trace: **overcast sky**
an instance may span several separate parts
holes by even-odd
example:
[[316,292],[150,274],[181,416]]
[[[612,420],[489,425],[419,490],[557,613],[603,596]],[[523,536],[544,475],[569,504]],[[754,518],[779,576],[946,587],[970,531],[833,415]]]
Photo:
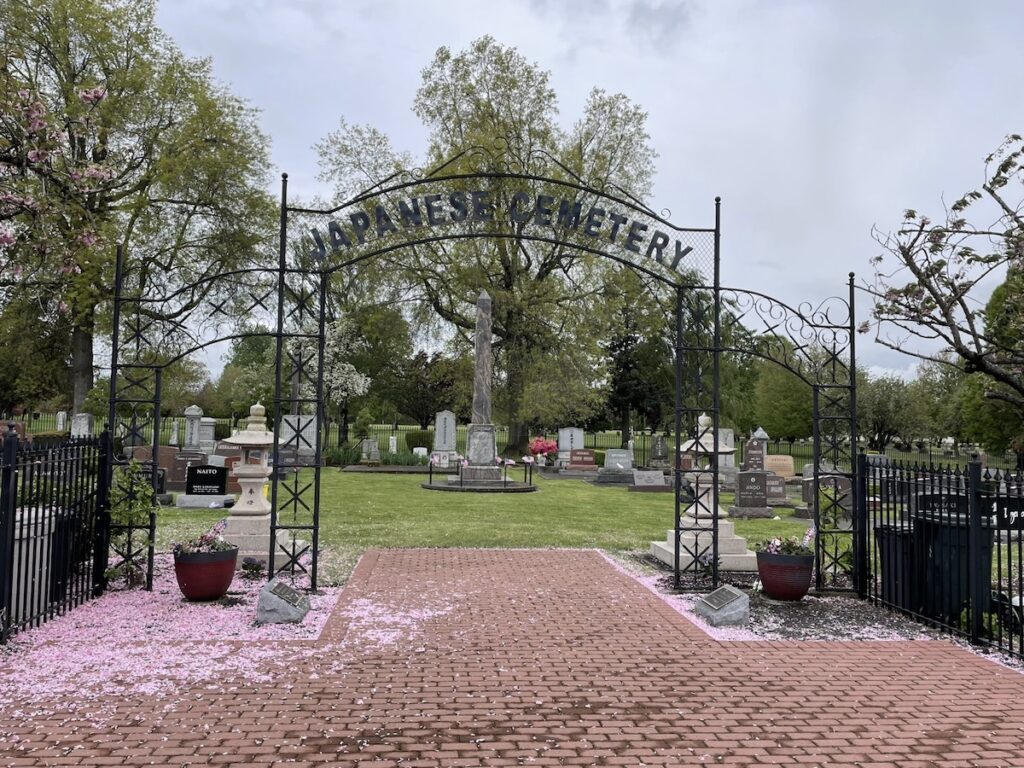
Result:
[[[652,145],[659,154],[652,207],[669,209],[676,225],[712,226],[714,195],[723,197],[723,284],[760,290],[793,304],[845,293],[847,272],[870,276],[869,258],[879,252],[870,228],[893,229],[905,207],[940,213],[943,196],[948,202],[982,182],[984,157],[1010,132],[1024,132],[1024,105],[1019,85],[1024,63],[1024,2],[903,1],[899,2],[660,0],[554,0],[402,2],[391,0],[161,0],[159,23],[187,55],[211,57],[216,77],[260,110],[277,170],[289,172],[291,193],[306,198],[319,191],[314,144],[335,128],[341,116],[351,123],[372,125],[388,135],[396,148],[421,157],[427,134],[411,110],[421,72],[440,45],[459,51],[487,33],[551,72],[564,126],[574,123],[592,86],[623,93],[646,109]],[[859,364],[882,369],[909,369],[913,361],[859,338]],[[868,297],[861,295],[859,316],[866,317]]]

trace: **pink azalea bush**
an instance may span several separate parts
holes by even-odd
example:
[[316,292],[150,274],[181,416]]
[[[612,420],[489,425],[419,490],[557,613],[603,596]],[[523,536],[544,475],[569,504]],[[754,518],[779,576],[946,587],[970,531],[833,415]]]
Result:
[[557,453],[557,442],[538,436],[533,439],[529,445],[529,452],[535,456]]

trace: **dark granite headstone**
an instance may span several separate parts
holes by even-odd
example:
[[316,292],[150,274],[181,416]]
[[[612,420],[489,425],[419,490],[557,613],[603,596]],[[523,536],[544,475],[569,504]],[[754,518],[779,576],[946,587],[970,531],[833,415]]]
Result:
[[186,485],[185,494],[190,495],[224,495],[226,491],[226,484],[227,472],[226,468],[207,465],[189,466],[186,475]]
[[742,467],[745,470],[763,470],[765,453],[766,441],[762,439],[752,439],[747,441],[744,448],[744,461]]
[[570,451],[569,469],[596,471],[597,467],[595,461],[595,451],[587,449],[574,449]]
[[767,492],[768,474],[762,471],[742,471],[738,474],[736,497],[736,507],[763,507],[767,505]]
[[785,505],[787,501],[785,477],[776,475],[766,475],[766,485],[767,503],[771,506],[778,506]]

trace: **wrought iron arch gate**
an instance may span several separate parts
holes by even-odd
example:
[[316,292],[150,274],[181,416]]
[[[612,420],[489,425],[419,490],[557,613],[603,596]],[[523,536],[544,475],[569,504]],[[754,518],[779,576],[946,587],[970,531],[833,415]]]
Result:
[[[321,466],[324,422],[324,333],[328,315],[328,283],[333,274],[402,249],[482,239],[529,242],[605,258],[634,271],[668,299],[675,358],[675,440],[677,457],[685,440],[709,441],[718,450],[720,364],[723,351],[758,355],[782,363],[758,344],[731,345],[729,333],[743,324],[742,297],[756,294],[723,288],[720,283],[720,202],[716,197],[714,227],[680,228],[618,186],[585,181],[549,155],[534,151],[525,161],[512,159],[504,152],[472,147],[428,171],[395,174],[335,208],[317,209],[289,203],[287,175],[282,175],[277,263],[254,258],[251,264],[168,286],[145,285],[143,274],[129,272],[119,252],[115,290],[109,410],[109,424],[132,445],[152,445],[149,465],[155,489],[159,438],[162,371],[173,362],[220,341],[242,337],[233,319],[240,315],[273,318],[275,354],[274,434],[271,536],[270,556],[270,573],[308,573],[310,588],[317,589]],[[680,549],[681,536],[691,528],[682,506],[690,500],[679,461],[674,461],[676,557],[675,580],[711,555],[713,583],[718,584],[718,466],[709,467],[711,525],[697,529],[693,547]],[[847,392],[850,445],[856,445],[852,375],[848,386],[815,379],[815,455],[837,456],[844,450],[835,427],[843,420],[832,414]],[[834,326],[785,307],[785,316],[812,330],[817,343],[820,331],[836,332]],[[153,520],[141,527],[148,532],[148,551],[118,553],[129,560],[145,554],[152,574]],[[833,346],[835,370],[852,368],[853,336],[849,336],[849,362],[839,363],[841,352]],[[836,564],[830,557],[819,536],[819,562]],[[697,423],[701,412],[712,418],[707,429]],[[817,449],[819,438],[828,444],[824,455]],[[776,331],[768,315],[766,334]],[[172,359],[156,352],[175,349]],[[809,381],[799,365],[790,368]],[[806,338],[799,351],[812,347]],[[785,306],[761,296],[774,307]]]

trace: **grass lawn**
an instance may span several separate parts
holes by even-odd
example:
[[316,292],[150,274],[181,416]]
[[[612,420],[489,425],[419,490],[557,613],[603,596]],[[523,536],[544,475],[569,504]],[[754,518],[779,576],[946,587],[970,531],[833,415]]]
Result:
[[[324,550],[321,567],[325,584],[344,581],[362,551],[372,547],[539,547],[599,548],[613,551],[646,550],[652,540],[663,539],[673,520],[672,494],[631,493],[620,487],[598,487],[579,480],[538,479],[539,492],[527,494],[482,494],[429,491],[419,487],[425,476],[346,473],[327,468],[323,473],[320,536]],[[159,550],[169,549],[172,542],[200,533],[225,514],[220,510],[182,510],[164,507],[159,514],[157,544]],[[789,516],[780,509],[781,520],[736,520],[736,531],[750,543],[779,535],[802,535],[807,523]]]

